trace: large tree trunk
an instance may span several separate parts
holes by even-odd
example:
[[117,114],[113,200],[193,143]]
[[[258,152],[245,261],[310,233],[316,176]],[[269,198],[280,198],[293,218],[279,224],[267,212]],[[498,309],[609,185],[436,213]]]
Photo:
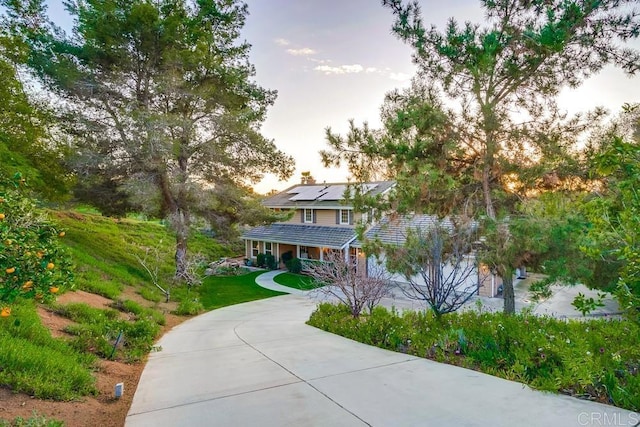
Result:
[[513,282],[513,269],[510,267],[504,269],[505,272],[502,277],[503,281],[503,289],[504,309],[504,313],[509,314],[515,314],[515,298]]
[[173,215],[172,221],[176,234],[176,240],[175,263],[176,263],[175,278],[178,281],[187,281],[189,277],[187,269],[187,246],[189,227],[189,222],[190,216],[188,212],[182,209],[178,209]]

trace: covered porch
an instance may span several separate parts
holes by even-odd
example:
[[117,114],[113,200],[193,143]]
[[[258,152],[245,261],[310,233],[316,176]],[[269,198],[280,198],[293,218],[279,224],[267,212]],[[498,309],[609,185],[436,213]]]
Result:
[[246,251],[246,257],[255,261],[259,253],[272,253],[278,261],[280,268],[284,268],[283,255],[285,259],[294,258],[324,261],[326,254],[330,251],[338,251],[348,260],[357,255],[360,249],[350,247],[350,243],[354,241],[356,236],[354,228],[343,228],[323,226],[314,226],[290,224],[273,224],[271,225],[257,227],[245,233],[242,237],[245,241]]

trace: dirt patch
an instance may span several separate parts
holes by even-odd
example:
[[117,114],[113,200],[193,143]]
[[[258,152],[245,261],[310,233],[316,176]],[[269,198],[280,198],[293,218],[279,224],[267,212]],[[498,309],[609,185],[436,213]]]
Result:
[[[86,398],[80,401],[60,402],[36,399],[26,394],[15,393],[5,388],[0,388],[0,419],[11,420],[19,416],[25,418],[32,416],[34,411],[46,417],[64,421],[66,426],[71,427],[99,426],[103,427],[119,427],[123,426],[146,361],[132,364],[122,362],[101,360],[95,374],[98,396]],[[162,335],[188,318],[170,314],[169,311],[175,309],[176,303],[155,303],[144,300],[132,289],[127,289],[121,295],[121,299],[130,299],[149,307],[155,307],[165,311],[166,324],[161,331]],[[60,305],[74,302],[85,303],[97,308],[107,308],[114,302],[107,298],[82,291],[75,291],[61,295],[57,300]],[[69,336],[62,330],[73,322],[42,307],[38,307],[38,312],[44,325],[51,330],[52,336],[57,337]],[[118,400],[114,396],[114,388],[117,383],[124,383],[124,396]]]

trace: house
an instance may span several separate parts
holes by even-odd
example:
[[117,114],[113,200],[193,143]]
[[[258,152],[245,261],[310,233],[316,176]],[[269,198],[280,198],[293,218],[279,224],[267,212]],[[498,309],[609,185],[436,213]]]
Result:
[[[244,233],[242,237],[245,243],[245,258],[255,261],[260,253],[273,255],[283,267],[282,258],[283,254],[290,253],[291,256],[303,259],[323,260],[327,251],[341,251],[346,258],[362,256],[360,248],[350,246],[356,239],[355,227],[360,222],[368,223],[371,219],[365,214],[355,213],[353,207],[345,199],[345,193],[350,185],[346,183],[337,183],[325,184],[307,183],[293,186],[264,200],[263,205],[276,211],[293,211],[292,217],[287,221],[256,227]],[[361,184],[361,191],[369,196],[384,196],[394,185],[394,181],[382,181]]]
[[[403,246],[410,230],[425,231],[439,223],[446,229],[453,230],[453,224],[449,219],[440,220],[434,215],[415,214],[413,215],[388,215],[378,224],[373,225],[370,229],[365,232],[365,238],[369,240],[376,240],[384,245]],[[482,296],[494,297],[498,295],[503,281],[500,277],[490,272],[486,266],[477,264],[475,256],[471,251],[463,262],[457,266],[464,278],[456,278],[458,288],[467,292],[473,291]],[[385,268],[385,256],[384,252],[376,256],[367,256],[367,272],[376,269]],[[390,280],[402,284],[407,284],[408,280],[404,275],[397,273],[388,273]],[[451,265],[444,265],[443,276],[451,278],[456,275]],[[363,244],[357,240],[352,243],[352,247],[361,248]],[[422,282],[417,276],[413,281]]]
[[[289,253],[290,257],[323,261],[327,251],[340,251],[347,260],[356,257],[358,261],[358,270],[364,274],[384,266],[384,257],[380,260],[364,254],[361,243],[357,239],[355,227],[362,222],[370,226],[365,235],[370,239],[378,238],[385,243],[403,245],[407,227],[425,228],[435,223],[435,216],[419,215],[399,217],[387,216],[377,225],[365,214],[354,212],[353,206],[348,203],[344,196],[350,184],[342,183],[318,184],[311,182],[293,186],[264,200],[263,205],[276,211],[292,212],[291,218],[287,221],[252,228],[242,235],[245,245],[245,257],[255,262],[259,254],[273,255],[278,262],[280,267],[284,267],[283,255]],[[502,280],[481,266],[471,279],[480,295],[496,296]],[[393,181],[362,183],[361,191],[369,196],[384,196],[395,186]],[[403,276],[396,274],[391,279],[400,282],[407,281]]]

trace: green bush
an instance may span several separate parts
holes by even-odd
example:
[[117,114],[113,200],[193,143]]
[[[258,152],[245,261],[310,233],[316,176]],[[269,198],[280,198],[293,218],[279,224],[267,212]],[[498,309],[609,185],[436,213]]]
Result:
[[429,312],[406,312],[401,315],[379,307],[358,319],[353,318],[346,307],[327,304],[321,304],[311,317],[308,324],[364,343],[481,371],[504,378],[525,383],[536,389],[559,392],[592,399],[634,411],[640,410],[640,348],[637,344],[640,327],[633,322],[616,320],[569,321],[527,314],[507,315],[500,313],[480,313],[474,312],[452,313],[438,319]]
[[275,256],[271,254],[266,254],[265,257],[265,267],[271,270],[274,270],[278,268],[278,265]]
[[302,270],[302,263],[300,259],[298,258],[292,258],[285,264],[289,272],[296,274],[300,274]]
[[263,253],[259,253],[256,258],[256,265],[261,268],[264,268],[266,265],[266,254]]
[[10,181],[0,175],[0,308],[3,318],[11,316],[11,303],[18,298],[42,301],[52,301],[59,292],[72,286],[73,276],[71,269],[71,259],[61,243],[66,233],[51,223],[41,210],[36,208],[36,201],[29,197],[24,182],[20,174],[16,174]]
[[290,250],[282,254],[281,257],[282,263],[286,265],[286,264],[289,260],[293,259],[293,251]]

